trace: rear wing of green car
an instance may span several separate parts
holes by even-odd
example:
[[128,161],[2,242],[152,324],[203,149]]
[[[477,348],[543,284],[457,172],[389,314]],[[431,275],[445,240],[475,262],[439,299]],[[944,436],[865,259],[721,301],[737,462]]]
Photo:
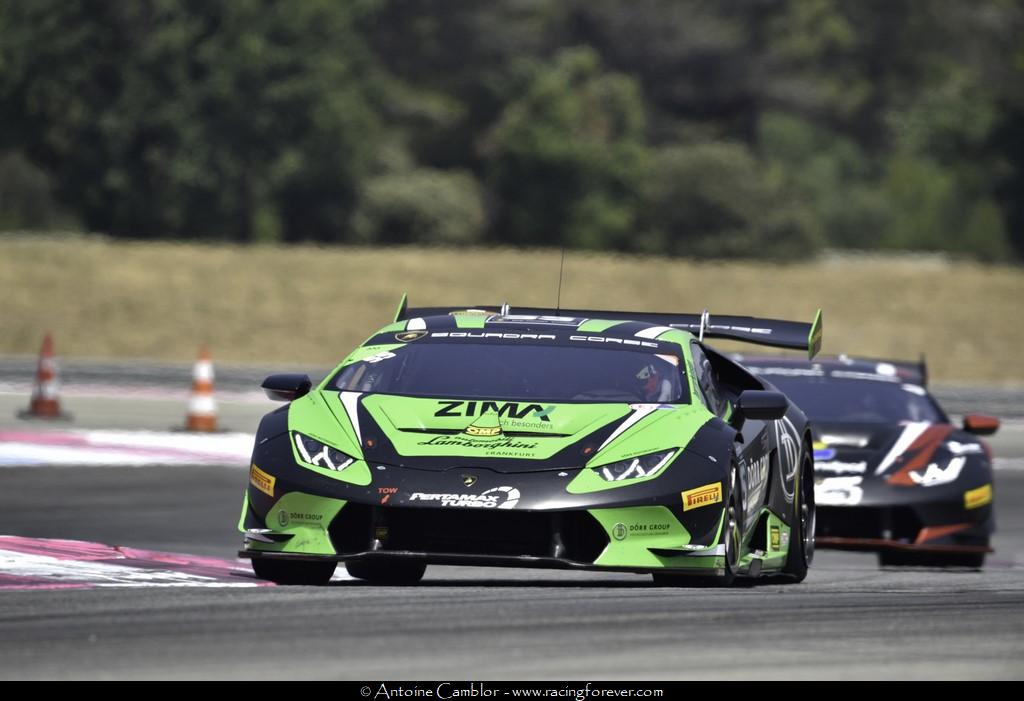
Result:
[[453,307],[433,307],[409,308],[404,294],[394,319],[396,322],[414,318],[443,315],[461,312],[480,312],[503,316],[552,316],[583,319],[600,319],[644,322],[691,332],[701,340],[708,338],[726,339],[773,347],[807,351],[810,360],[820,351],[822,343],[822,311],[818,309],[813,322],[807,323],[745,316],[711,315],[705,310],[702,314],[682,313],[663,313],[521,307],[510,308],[508,304]]

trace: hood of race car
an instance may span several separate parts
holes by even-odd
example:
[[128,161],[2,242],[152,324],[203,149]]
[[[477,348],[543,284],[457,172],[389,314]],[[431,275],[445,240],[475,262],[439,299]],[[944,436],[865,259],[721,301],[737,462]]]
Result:
[[826,423],[813,424],[815,471],[819,477],[860,474],[866,477],[877,476],[891,483],[907,486],[941,480],[952,481],[957,476],[950,471],[950,466],[958,472],[964,463],[956,459],[983,453],[983,446],[973,437],[960,434],[953,425],[916,422],[898,424]]
[[[597,465],[686,445],[710,416],[703,408],[686,405],[606,403],[563,403],[440,399],[324,391],[310,404],[328,407],[335,420],[331,436],[323,419],[315,422],[320,431],[312,436],[372,462],[443,471],[455,467],[485,467],[502,472],[521,472]],[[290,430],[304,431],[305,420],[294,402],[289,422]]]

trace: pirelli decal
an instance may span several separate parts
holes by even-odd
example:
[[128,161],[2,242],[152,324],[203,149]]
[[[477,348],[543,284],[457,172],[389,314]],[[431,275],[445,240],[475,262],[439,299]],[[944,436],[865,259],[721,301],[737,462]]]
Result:
[[274,496],[274,487],[276,479],[274,476],[268,474],[261,470],[253,463],[250,469],[250,483],[259,490],[272,497]]
[[964,492],[964,503],[965,509],[973,509],[982,507],[991,503],[993,499],[993,492],[991,484],[987,484],[978,488]]
[[709,505],[722,502],[722,487],[720,482],[717,482],[682,492],[683,512]]

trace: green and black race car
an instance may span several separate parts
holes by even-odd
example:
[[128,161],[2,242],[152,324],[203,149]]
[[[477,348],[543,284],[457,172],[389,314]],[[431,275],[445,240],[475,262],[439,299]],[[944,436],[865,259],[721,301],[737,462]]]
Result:
[[730,583],[736,578],[773,575],[803,581],[813,557],[815,517],[812,438],[805,416],[771,385],[704,343],[707,338],[724,338],[817,353],[821,343],[821,311],[812,324],[742,317],[565,310],[499,307],[407,309],[404,297],[394,322],[368,338],[314,389],[306,375],[273,375],[262,384],[269,396],[290,403],[264,417],[257,433],[239,528],[246,538],[241,552],[259,577],[284,584],[324,584],[341,561],[353,577],[381,583],[418,582],[429,563],[649,572],[661,584]]

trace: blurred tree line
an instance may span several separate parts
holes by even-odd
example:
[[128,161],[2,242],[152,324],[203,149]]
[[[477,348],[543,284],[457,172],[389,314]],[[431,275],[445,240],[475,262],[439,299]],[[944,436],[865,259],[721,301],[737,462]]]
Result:
[[989,261],[1024,255],[1024,3],[1010,0],[304,0],[0,0],[0,228],[84,227],[121,236],[261,241],[553,245],[710,257],[753,255],[780,258],[828,247],[957,252]]

